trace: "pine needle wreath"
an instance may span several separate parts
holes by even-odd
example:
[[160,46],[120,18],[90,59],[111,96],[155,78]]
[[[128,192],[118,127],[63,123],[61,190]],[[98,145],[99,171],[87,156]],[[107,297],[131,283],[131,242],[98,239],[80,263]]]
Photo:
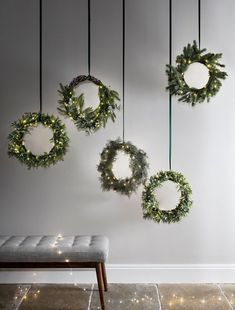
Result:
[[[192,191],[189,184],[181,173],[179,173],[172,171],[160,171],[155,175],[151,177],[149,183],[146,185],[142,195],[142,199],[143,217],[146,219],[150,219],[156,222],[170,223],[179,222],[182,218],[186,216],[190,210],[192,206],[192,201],[190,197],[192,193]],[[180,200],[178,204],[175,209],[169,210],[161,210],[159,207],[159,203],[155,195],[154,191],[162,185],[164,181],[171,181],[177,184],[177,188],[181,195]]]
[[[168,76],[168,84],[167,88],[171,94],[179,96],[179,101],[189,103],[193,106],[206,100],[209,102],[210,98],[216,95],[222,85],[221,80],[225,80],[227,73],[220,70],[221,67],[226,67],[218,62],[222,55],[221,53],[217,54],[211,53],[205,53],[207,49],[199,49],[195,40],[192,45],[188,44],[183,50],[183,53],[176,58],[177,65],[173,66],[167,65],[166,72]],[[188,68],[189,65],[196,62],[199,62],[207,67],[209,72],[209,79],[205,87],[198,89],[191,87],[187,85],[184,79],[184,74]]]
[[[139,185],[144,184],[147,177],[147,168],[148,170],[147,155],[143,150],[139,149],[130,142],[123,142],[119,139],[113,141],[109,141],[106,145],[101,154],[101,160],[98,166],[98,170],[101,174],[100,178],[102,189],[105,191],[113,190],[122,194],[129,196],[136,191]],[[122,179],[117,179],[112,171],[114,163],[116,159],[118,151],[122,151],[130,157],[129,166],[132,172],[132,176],[128,178]]]
[[[14,157],[18,159],[21,163],[26,165],[28,169],[42,167],[46,168],[57,163],[57,162],[62,160],[67,151],[69,140],[65,130],[65,125],[61,122],[59,118],[45,114],[35,113],[25,113],[20,119],[12,124],[14,130],[9,134],[8,139],[9,139],[8,152],[9,157]],[[54,145],[49,153],[45,153],[41,155],[35,155],[29,150],[25,147],[24,142],[24,138],[25,134],[30,133],[30,129],[37,126],[40,123],[46,127],[50,128],[53,132],[53,136],[52,141]]]
[[[105,127],[106,123],[110,118],[114,123],[116,116],[115,111],[119,110],[119,106],[116,101],[120,100],[117,92],[111,89],[106,86],[99,80],[91,76],[82,75],[77,77],[68,85],[64,86],[60,83],[60,90],[58,91],[61,97],[59,101],[59,105],[58,109],[60,113],[66,116],[71,118],[74,122],[78,130],[85,131],[88,135],[97,131],[102,127]],[[75,88],[80,86],[79,84],[85,81],[90,81],[99,87],[98,88],[99,102],[98,106],[94,109],[90,107],[85,108],[84,93],[79,96],[76,96]]]

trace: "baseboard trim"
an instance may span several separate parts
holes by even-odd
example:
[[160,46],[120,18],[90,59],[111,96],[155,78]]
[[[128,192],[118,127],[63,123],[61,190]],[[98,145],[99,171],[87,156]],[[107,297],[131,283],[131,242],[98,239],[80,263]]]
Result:
[[[235,283],[235,264],[107,264],[107,271],[109,283]],[[0,283],[92,283],[96,282],[95,273],[94,271],[82,270],[34,270],[30,271],[22,270],[23,271],[16,270],[12,271],[4,270],[0,270]]]

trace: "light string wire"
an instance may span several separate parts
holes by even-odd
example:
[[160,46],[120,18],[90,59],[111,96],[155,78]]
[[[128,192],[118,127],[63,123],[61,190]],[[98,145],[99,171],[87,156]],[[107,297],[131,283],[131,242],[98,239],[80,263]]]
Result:
[[123,36],[122,57],[122,84],[123,102],[123,137],[123,143],[125,140],[125,38],[125,29],[126,13],[126,9],[125,0],[123,0]]
[[91,60],[91,0],[88,0],[88,76],[90,76]]
[[[168,156],[169,166],[169,170],[173,169],[172,168],[172,96],[170,90],[169,93],[169,151]],[[172,0],[169,0],[169,61],[170,69],[171,71],[172,59]]]
[[198,42],[199,48],[200,50],[201,42],[201,0],[198,0]]
[[42,0],[39,0],[39,96],[40,109],[39,111],[40,117],[41,119],[42,111]]

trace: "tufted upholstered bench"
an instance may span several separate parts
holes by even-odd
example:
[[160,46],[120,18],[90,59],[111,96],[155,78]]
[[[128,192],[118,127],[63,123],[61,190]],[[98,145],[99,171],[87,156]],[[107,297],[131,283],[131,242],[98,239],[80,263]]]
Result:
[[106,236],[83,236],[79,235],[73,236],[47,236],[0,236],[0,268],[32,268],[95,268],[96,272],[100,298],[101,308],[105,310],[104,294],[104,290],[107,291],[107,281],[105,267],[105,262],[107,258],[109,250],[109,242]]

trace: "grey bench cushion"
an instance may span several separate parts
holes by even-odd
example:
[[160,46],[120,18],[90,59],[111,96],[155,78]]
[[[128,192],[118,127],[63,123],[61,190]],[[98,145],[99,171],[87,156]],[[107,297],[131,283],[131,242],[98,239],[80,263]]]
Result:
[[109,248],[109,242],[106,236],[83,236],[79,235],[75,236],[51,236],[47,235],[45,236],[0,236],[0,262],[61,262],[68,260],[71,262],[103,262],[107,259]]

